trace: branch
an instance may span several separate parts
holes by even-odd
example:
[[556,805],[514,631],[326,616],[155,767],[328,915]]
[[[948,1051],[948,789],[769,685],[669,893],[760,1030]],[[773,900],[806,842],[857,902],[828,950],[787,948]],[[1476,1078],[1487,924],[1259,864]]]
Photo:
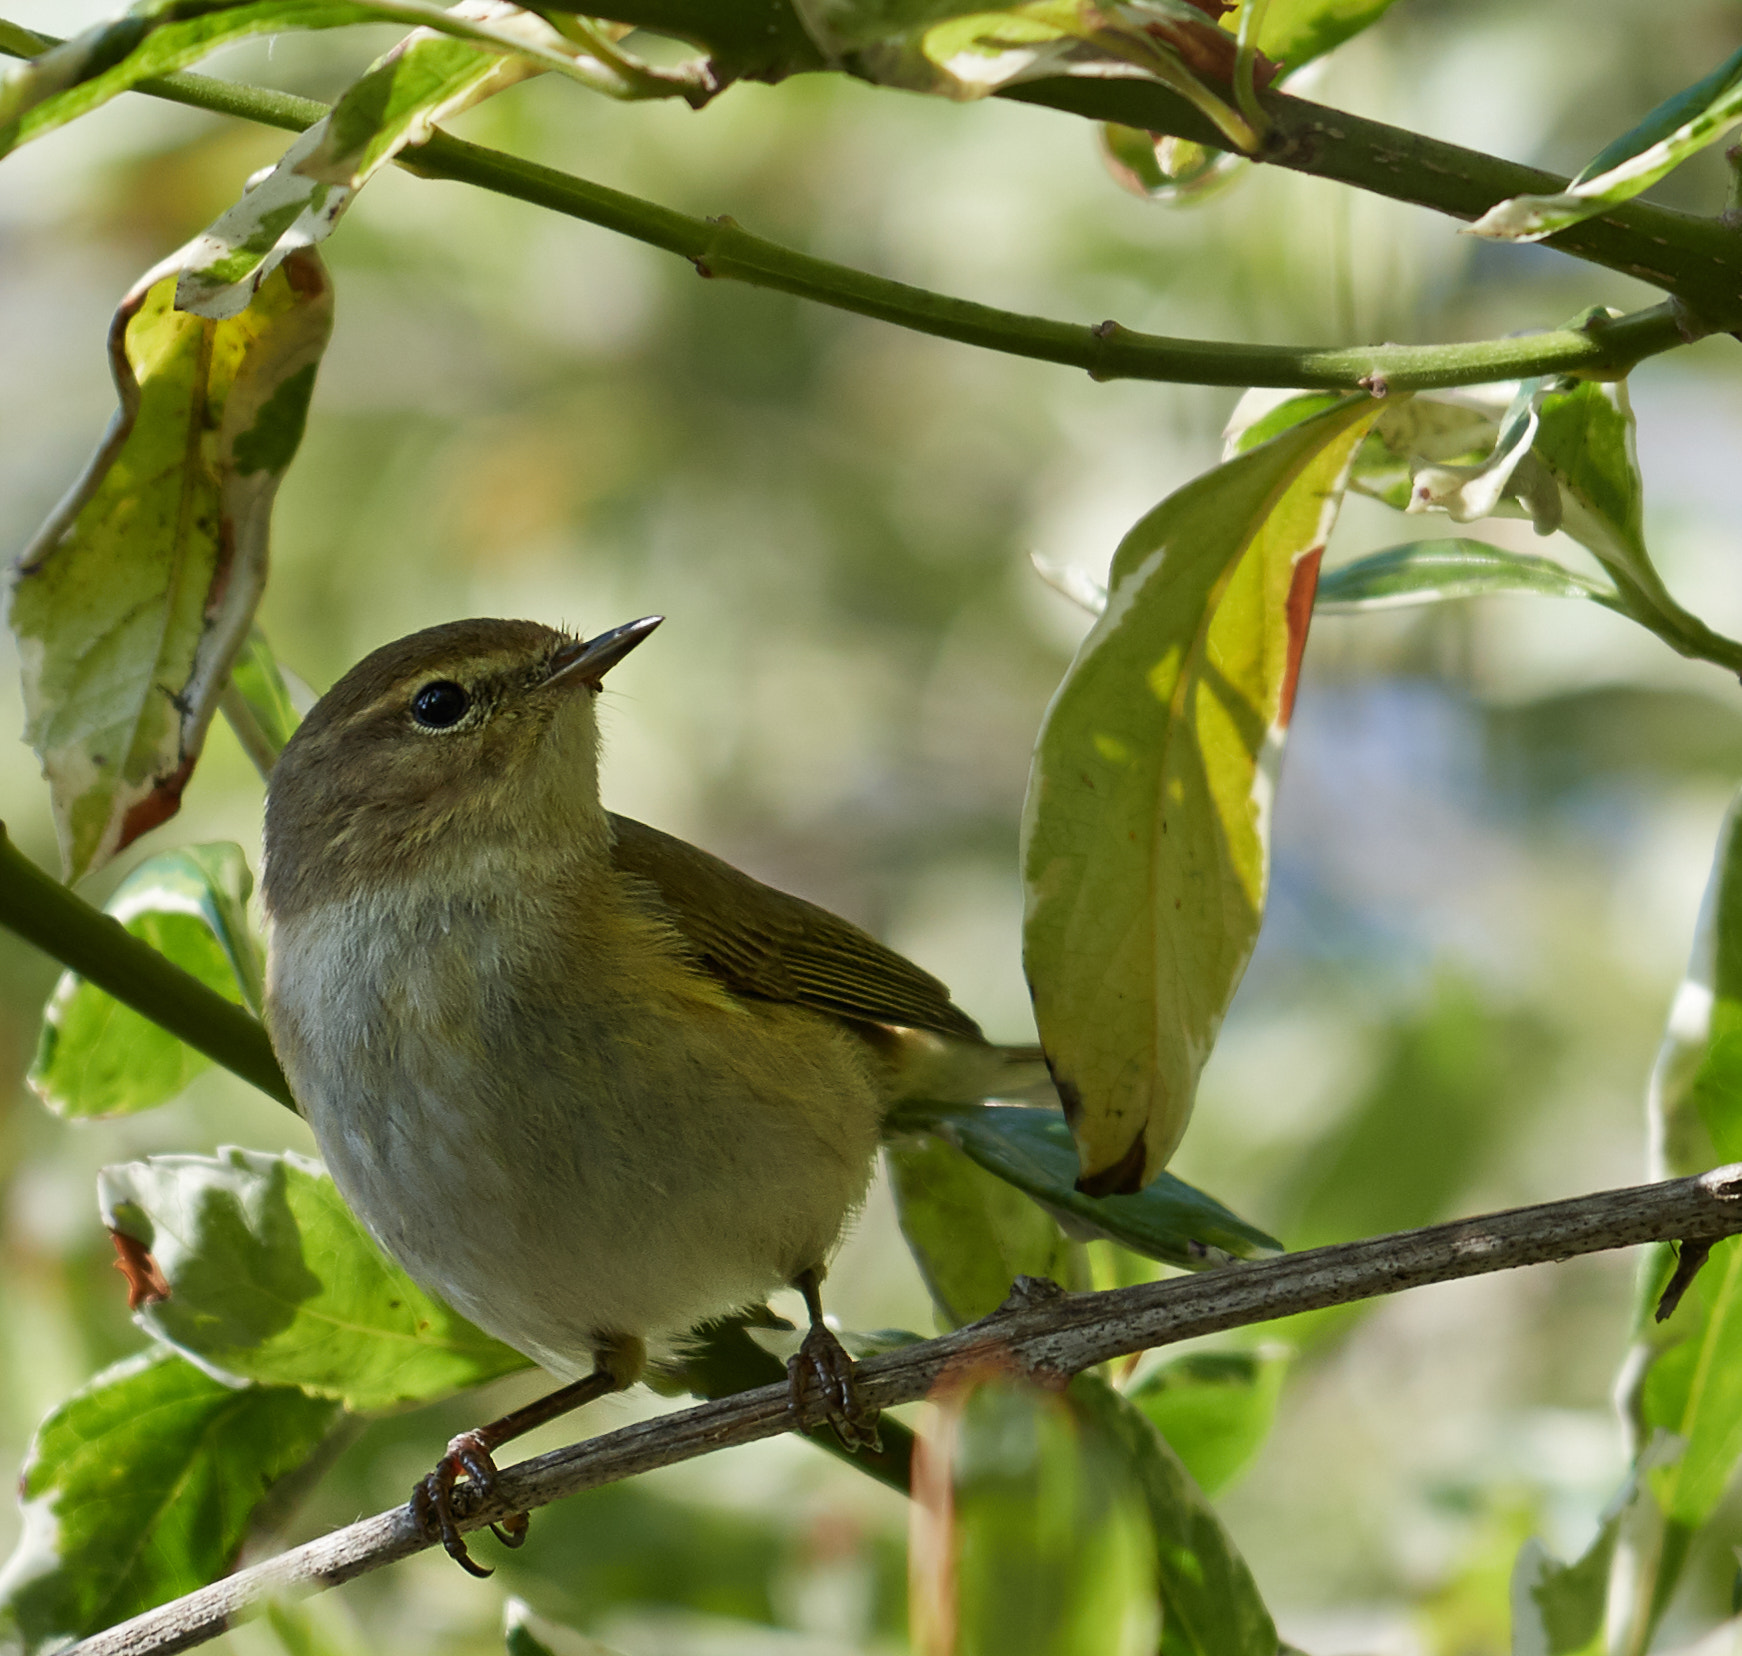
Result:
[[0,821],[0,924],[288,1107],[296,1107],[263,1025],[249,1011],[223,997],[41,870],[12,844]]
[[[1098,380],[1128,379],[1241,387],[1406,391],[1461,386],[1548,374],[1622,375],[1643,359],[1686,343],[1689,336],[1672,306],[1660,305],[1616,319],[1482,342],[1322,349],[1180,339],[1137,332],[1110,321],[1088,326],[1023,315],[919,288],[805,254],[745,231],[727,218],[699,219],[588,180],[436,132],[426,143],[403,153],[398,163],[423,177],[461,181],[601,226],[686,258],[704,275],[775,290],[957,342],[1082,369]],[[318,102],[185,72],[139,83],[135,90],[176,102],[299,132],[329,112]],[[1560,187],[1550,176],[1515,168],[1539,191]],[[1742,291],[1742,262],[1737,262],[1732,279]]]
[[[1742,1231],[1742,1164],[1692,1178],[1592,1195],[1103,1293],[1068,1294],[1049,1283],[1022,1278],[1006,1304],[988,1318],[948,1335],[860,1362],[856,1371],[864,1400],[880,1409],[921,1400],[946,1374],[993,1366],[1052,1386],[1097,1363],[1185,1339],[1427,1284],[1651,1242],[1707,1243]],[[79,1656],[161,1656],[205,1642],[265,1600],[333,1586],[429,1547],[405,1506],[356,1523],[91,1637],[72,1649]],[[669,1414],[542,1455],[502,1472],[498,1497],[466,1514],[461,1527],[470,1529],[595,1486],[785,1432],[793,1427],[785,1385],[773,1385]]]

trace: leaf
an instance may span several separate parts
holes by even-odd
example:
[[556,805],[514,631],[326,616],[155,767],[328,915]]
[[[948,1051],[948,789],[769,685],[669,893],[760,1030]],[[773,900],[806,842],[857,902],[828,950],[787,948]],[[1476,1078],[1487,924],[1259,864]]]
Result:
[[1608,146],[1579,174],[1566,192],[1512,197],[1493,206],[1469,227],[1472,233],[1493,239],[1535,241],[1587,220],[1637,195],[1700,150],[1719,140],[1742,119],[1742,50],[1705,78],[1658,106],[1642,122]]
[[1093,1417],[1059,1395],[997,1377],[967,1377],[939,1399],[934,1429],[922,1437],[916,1464],[910,1552],[912,1643],[917,1656],[1153,1656],[1159,1631],[1155,1553],[1143,1495],[1124,1459]]
[[1514,1656],[1601,1656],[1610,1567],[1620,1527],[1618,1515],[1605,1522],[1585,1554],[1569,1565],[1555,1560],[1536,1537],[1527,1541],[1518,1554],[1511,1585]]
[[1291,72],[1338,46],[1377,21],[1387,11],[1394,0],[1269,0],[1258,41],[1263,52]]
[[[1493,514],[1516,480],[1515,494],[1532,476],[1525,469],[1541,418],[1541,408],[1549,384],[1538,378],[1520,381],[1511,403],[1499,422],[1491,452],[1474,464],[1422,465],[1413,474],[1407,512],[1443,511],[1460,524]],[[1531,494],[1533,518],[1540,533],[1548,533],[1559,526],[1559,509],[1551,488],[1545,501],[1538,490]]]
[[241,316],[216,324],[173,311],[174,259],[146,275],[121,304],[110,332],[110,355],[122,407],[84,477],[26,551],[14,573],[10,618],[22,657],[29,740],[44,763],[68,877],[78,879],[176,811],[231,666],[248,633],[265,578],[269,517],[275,491],[298,446],[318,363],[331,327],[331,292],[317,255],[304,251],[285,263]]
[[284,673],[259,627],[253,627],[235,663],[220,701],[227,721],[264,779],[268,778],[278,756],[300,722],[301,715]]
[[1616,601],[1611,590],[1547,558],[1517,553],[1475,540],[1445,539],[1398,545],[1321,574],[1315,607],[1320,613],[1348,613],[1499,594],[1527,594],[1589,599],[1611,605]]
[[23,1535],[0,1575],[0,1615],[15,1626],[27,1652],[59,1647],[219,1578],[231,1568],[255,1514],[276,1483],[306,1463],[339,1417],[338,1405],[291,1388],[231,1387],[159,1347],[118,1364],[91,1381],[45,1418],[34,1437],[21,1480]]
[[537,1615],[524,1600],[512,1595],[506,1601],[504,1613],[504,1640],[507,1656],[620,1656],[614,1650],[568,1627],[559,1625]]
[[171,1288],[170,1297],[135,1314],[142,1328],[217,1374],[268,1383],[292,1384],[363,1413],[429,1401],[531,1364],[416,1286],[370,1239],[318,1165],[293,1154],[275,1155],[226,1147],[215,1158],[175,1154],[103,1169],[98,1194],[106,1225],[148,1248]]
[[1148,1375],[1125,1395],[1159,1433],[1201,1490],[1211,1496],[1227,1486],[1254,1456],[1272,1427],[1288,1362],[1286,1354],[1275,1352],[1194,1352],[1178,1357]]
[[1138,1484],[1147,1507],[1166,1622],[1163,1650],[1183,1656],[1276,1656],[1279,1644],[1275,1627],[1246,1564],[1191,1475],[1136,1404],[1092,1376],[1082,1374],[1070,1383],[1068,1395],[1079,1415],[1113,1451],[1119,1463]]
[[1232,1257],[1248,1258],[1281,1252],[1281,1244],[1197,1189],[1165,1172],[1141,1192],[1100,1197],[1086,1196],[1076,1187],[1076,1156],[1066,1123],[1052,1111],[1018,1106],[924,1109],[906,1104],[900,1121],[924,1127],[949,1140],[980,1166],[1023,1191],[1051,1210],[1071,1236],[1079,1240],[1105,1239],[1151,1258],[1192,1269],[1222,1264]]
[[[73,972],[63,973],[47,1006],[30,1083],[47,1106],[64,1117],[78,1119],[128,1114],[163,1104],[212,1062],[158,1025]],[[246,912],[252,881],[241,847],[227,842],[184,848],[143,861],[119,886],[105,907],[129,931],[230,1000],[258,1009],[262,998],[260,946]]]
[[1022,855],[1027,904],[1023,951],[1039,1030],[1077,1141],[1084,1188],[1096,1193],[1136,1190],[1159,1174],[1186,1127],[1199,1074],[1255,941],[1268,877],[1269,808],[1310,613],[1317,568],[1355,448],[1380,407],[1368,398],[1352,398],[1229,460],[1168,498],[1125,536],[1113,559],[1108,606],[1083,643],[1041,726],[1025,804]]
[[981,1168],[945,1139],[929,1135],[902,1139],[885,1147],[900,1226],[945,1327],[960,1327],[988,1314],[1005,1300],[1017,1276],[1027,1275],[1068,1282],[1072,1274],[1071,1248],[1055,1220],[1023,1192]]

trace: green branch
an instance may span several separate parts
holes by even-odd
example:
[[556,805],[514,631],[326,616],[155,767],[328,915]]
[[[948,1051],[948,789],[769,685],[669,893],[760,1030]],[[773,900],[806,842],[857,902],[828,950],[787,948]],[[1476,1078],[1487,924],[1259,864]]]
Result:
[[35,865],[12,844],[0,822],[0,923],[106,992],[288,1107],[296,1107],[263,1025],[245,1009],[224,998],[126,930],[117,920],[88,904]]
[[[698,219],[588,180],[439,133],[400,158],[400,164],[421,176],[465,182],[607,228],[688,259],[707,277],[743,281],[965,344],[1083,369],[1098,380],[1128,379],[1213,385],[1387,391],[1453,387],[1542,374],[1619,375],[1644,358],[1686,342],[1671,308],[1660,305],[1616,320],[1488,341],[1427,346],[1305,348],[1180,339],[1137,332],[1110,321],[1090,326],[1022,315],[912,286],[808,255],[743,230],[729,219]],[[188,73],[140,83],[137,90],[176,102],[299,132],[328,112],[319,102]]]

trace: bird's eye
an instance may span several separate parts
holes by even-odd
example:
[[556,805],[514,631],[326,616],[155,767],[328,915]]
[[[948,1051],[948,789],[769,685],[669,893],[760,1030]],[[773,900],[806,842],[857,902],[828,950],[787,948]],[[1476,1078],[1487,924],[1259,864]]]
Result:
[[452,681],[442,680],[426,684],[414,694],[411,704],[412,715],[418,724],[431,729],[445,729],[453,727],[464,717],[471,705],[471,697],[461,685]]

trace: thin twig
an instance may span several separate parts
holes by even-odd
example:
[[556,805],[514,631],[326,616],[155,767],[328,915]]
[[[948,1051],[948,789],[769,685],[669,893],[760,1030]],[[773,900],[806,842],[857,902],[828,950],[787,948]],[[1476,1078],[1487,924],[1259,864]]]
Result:
[[[1693,1178],[1596,1194],[1119,1290],[1073,1295],[1027,1278],[995,1314],[957,1332],[861,1362],[857,1372],[865,1401],[882,1409],[922,1399],[947,1371],[993,1364],[1051,1385],[1099,1362],[1192,1337],[1442,1281],[1650,1242],[1708,1243],[1742,1231],[1742,1164]],[[336,1585],[430,1546],[404,1506],[349,1526],[92,1637],[72,1649],[80,1656],[166,1656],[210,1639],[264,1601]],[[787,1431],[794,1426],[785,1386],[767,1386],[640,1423],[540,1456],[504,1471],[497,1498],[466,1513],[461,1528],[470,1529],[595,1486]]]

